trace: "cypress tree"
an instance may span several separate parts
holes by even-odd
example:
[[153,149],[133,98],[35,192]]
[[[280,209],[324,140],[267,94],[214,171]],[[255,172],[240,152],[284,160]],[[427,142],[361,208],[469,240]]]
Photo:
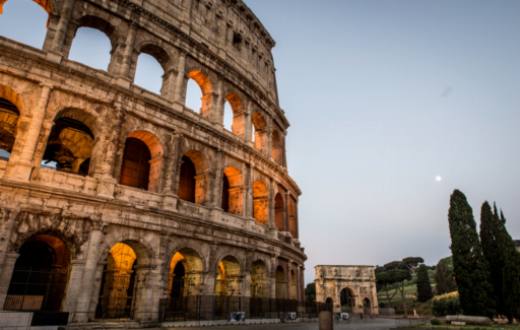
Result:
[[516,249],[514,241],[509,234],[505,226],[506,220],[503,214],[498,215],[498,212],[495,212],[494,219],[498,229],[497,232],[497,246],[502,255],[503,260],[502,279],[502,286],[501,295],[503,312],[507,317],[510,322],[515,318],[520,318],[520,255]]
[[428,268],[423,264],[418,267],[417,273],[417,300],[420,302],[425,302],[432,298],[433,295],[431,286],[428,273]]
[[480,235],[483,253],[488,263],[489,269],[490,282],[493,286],[496,300],[496,309],[498,314],[505,314],[503,294],[503,279],[505,251],[498,245],[501,244],[500,235],[500,229],[501,225],[498,218],[496,206],[492,209],[487,201],[482,204],[481,211]]
[[448,217],[451,239],[452,242],[451,247],[453,257],[454,271],[455,277],[459,292],[459,296],[461,307],[464,313],[470,315],[478,315],[493,316],[495,312],[495,303],[493,297],[492,285],[489,282],[488,265],[483,255],[473,216],[472,210],[466,199],[465,195],[460,190],[455,190],[452,194],[450,200],[450,205]]

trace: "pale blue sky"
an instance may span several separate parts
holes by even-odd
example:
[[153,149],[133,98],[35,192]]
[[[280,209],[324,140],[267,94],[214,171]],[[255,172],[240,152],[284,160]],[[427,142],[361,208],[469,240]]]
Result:
[[[292,125],[288,134],[287,147],[289,171],[303,189],[299,212],[301,240],[309,257],[306,267],[306,283],[313,279],[313,267],[317,264],[379,264],[411,255],[423,256],[430,265],[449,254],[449,235],[447,221],[449,196],[454,187],[465,191],[477,217],[483,200],[496,201],[505,212],[511,234],[520,238],[520,19],[520,1],[512,0],[327,0],[245,0],[278,42],[274,52],[281,103]],[[38,20],[41,11],[28,0],[9,0],[0,19],[0,33],[40,47],[45,18]],[[84,30],[77,34],[84,40],[73,47],[71,57],[80,60],[99,60],[99,46],[86,44],[85,40],[101,41],[94,31]],[[142,72],[152,72],[159,64],[144,60],[137,80],[150,89],[157,89],[157,79]],[[443,181],[435,182],[436,175],[443,176]]]

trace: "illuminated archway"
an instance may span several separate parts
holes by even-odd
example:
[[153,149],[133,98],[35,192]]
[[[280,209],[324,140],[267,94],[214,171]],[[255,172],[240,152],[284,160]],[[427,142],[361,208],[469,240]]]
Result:
[[284,214],[285,216],[285,205],[284,200],[281,193],[277,193],[275,197],[275,224],[276,228],[280,231],[286,231],[285,219]]
[[16,136],[17,127],[18,119],[20,115],[19,111],[17,106],[8,100],[4,98],[0,97],[0,158],[9,159],[11,153],[13,148]]
[[245,134],[245,113],[242,102],[239,96],[235,93],[230,93],[225,96],[224,115],[224,128],[231,132],[235,135],[239,137],[243,138]]
[[267,126],[265,118],[262,114],[257,111],[254,111],[251,117],[252,123],[252,141],[256,149],[263,152],[267,150]]
[[278,266],[276,270],[275,276],[276,286],[276,299],[287,299],[287,279],[285,271],[283,267],[282,266]]
[[222,209],[227,212],[238,215],[242,213],[243,205],[243,198],[242,189],[243,181],[241,173],[236,167],[229,166],[224,169],[223,181],[222,194]]
[[266,184],[260,180],[256,180],[253,184],[253,216],[256,221],[261,224],[267,224],[269,219],[269,211],[268,190]]
[[180,161],[178,195],[181,200],[199,204],[204,204],[206,193],[206,186],[205,173],[207,165],[204,157],[200,151],[191,150],[183,155]]
[[[204,116],[207,116],[211,110],[212,97],[213,89],[212,84],[208,76],[199,70],[192,70],[187,73],[188,83],[186,93],[186,106],[192,110],[199,113]],[[190,83],[190,80],[196,84]],[[200,98],[200,102],[196,101]],[[198,109],[196,107],[200,105]]]

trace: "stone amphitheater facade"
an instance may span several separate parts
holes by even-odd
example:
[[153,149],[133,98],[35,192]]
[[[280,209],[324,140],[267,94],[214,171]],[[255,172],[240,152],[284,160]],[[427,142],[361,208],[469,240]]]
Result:
[[[253,316],[253,299],[303,302],[304,250],[299,241],[297,206],[300,189],[288,174],[285,153],[285,138],[289,123],[279,105],[272,54],[274,41],[252,11],[241,0],[34,0],[48,13],[47,32],[42,50],[0,36],[0,307],[5,311],[67,311],[70,323],[93,322],[100,319],[125,318],[141,322],[158,322],[167,309],[187,311],[194,302],[177,303],[187,297],[212,297],[211,303],[202,300],[206,312],[244,310]],[[85,26],[103,31],[111,41],[111,60],[106,72],[67,59],[77,30]],[[137,60],[141,52],[153,56],[164,69],[161,93],[152,93],[134,84]],[[185,105],[187,83],[191,78],[201,87],[201,110],[195,111]],[[232,130],[223,127],[224,105],[228,101],[234,113]],[[220,306],[222,298],[245,298],[240,306]]]

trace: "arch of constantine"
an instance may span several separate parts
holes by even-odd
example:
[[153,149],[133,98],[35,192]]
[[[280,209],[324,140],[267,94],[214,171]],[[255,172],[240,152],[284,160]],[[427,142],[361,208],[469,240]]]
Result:
[[326,306],[335,313],[347,312],[353,314],[378,315],[379,311],[376,287],[375,270],[375,266],[327,265],[317,265],[315,269],[316,300],[318,304]]
[[[122,318],[142,322],[155,322],[180,315],[187,318],[194,309],[209,317],[228,317],[230,311],[243,310],[249,317],[277,315],[276,301],[292,312],[303,299],[303,264],[306,258],[298,237],[298,198],[301,192],[288,173],[285,154],[285,138],[289,124],[279,104],[272,53],[273,39],[249,8],[241,0],[37,0],[48,16],[46,38],[40,50],[0,36],[0,257],[0,308],[4,311],[44,311],[67,312],[70,324]],[[86,27],[96,29],[106,35],[111,43],[110,62],[106,70],[95,69],[69,59],[70,48],[79,29]],[[151,92],[133,83],[140,53],[152,56],[164,71],[160,93]],[[200,87],[200,110],[186,107],[186,93],[189,80]],[[226,105],[232,109],[230,130],[223,126]],[[2,15],[10,15],[5,5]]]

